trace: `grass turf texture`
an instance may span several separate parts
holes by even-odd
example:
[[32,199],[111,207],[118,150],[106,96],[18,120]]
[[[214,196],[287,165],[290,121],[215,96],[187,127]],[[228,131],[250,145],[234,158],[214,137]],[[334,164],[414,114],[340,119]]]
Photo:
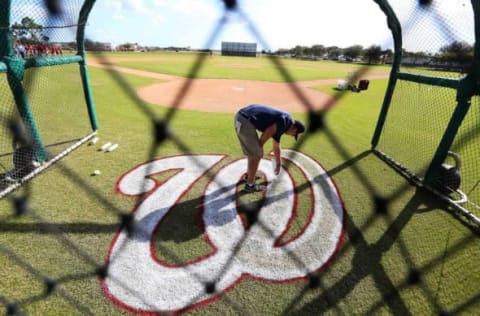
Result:
[[[219,78],[224,79],[264,80],[275,82],[283,82],[288,81],[277,68],[277,62],[267,57],[249,58],[230,56],[221,56],[217,55],[213,56],[186,54],[188,53],[170,54],[147,53],[143,55],[144,61],[137,59],[138,55],[133,54],[128,54],[102,55],[104,59],[115,65],[160,73],[181,76],[185,77],[192,76],[192,69],[199,70],[195,77],[213,79]],[[287,68],[292,80],[297,81],[339,78],[344,78],[350,73],[363,67],[361,64],[342,63],[327,61],[305,61],[293,59],[281,59],[280,63]],[[374,70],[390,71],[388,66],[369,66],[370,69]],[[202,63],[198,69],[194,66],[200,59]],[[109,56],[114,56],[120,58],[117,60],[109,60]]]
[[[346,207],[345,238],[335,259],[319,274],[312,288],[307,280],[279,284],[246,279],[215,302],[191,311],[192,315],[241,314],[263,315],[360,314],[396,314],[435,315],[442,311],[474,316],[479,311],[480,283],[480,238],[447,212],[443,204],[428,194],[412,186],[369,151],[371,138],[386,86],[386,80],[373,80],[368,91],[357,94],[347,92],[325,118],[327,129],[304,138],[300,150],[317,159],[333,178],[337,185]],[[119,226],[119,212],[129,213],[139,200],[114,194],[114,186],[119,177],[131,168],[152,158],[184,154],[185,149],[194,154],[229,154],[228,159],[214,169],[242,156],[232,126],[232,115],[205,113],[181,110],[174,112],[170,127],[182,144],[168,140],[154,148],[152,119],[164,117],[170,110],[156,105],[140,105],[129,91],[158,81],[121,74],[125,87],[108,71],[91,68],[90,73],[100,126],[99,134],[100,140],[95,146],[83,146],[12,196],[0,202],[0,245],[13,250],[15,255],[2,251],[0,257],[0,295],[7,300],[21,302],[20,310],[32,315],[72,315],[83,314],[68,302],[75,301],[97,315],[118,315],[127,314],[103,297],[90,260],[102,265],[111,241]],[[198,225],[197,206],[207,178],[196,184],[167,218],[155,238],[155,248],[158,256],[172,262],[188,261],[209,251]],[[311,68],[312,62],[293,61],[294,77],[305,79],[336,78],[341,72],[343,78],[351,65],[319,62],[314,64],[329,66],[304,74],[301,69]],[[258,80],[275,71],[266,59],[233,58],[232,63],[254,63],[265,71],[255,71],[238,77]],[[197,57],[189,55],[179,61],[181,54],[163,55],[165,67],[188,72]],[[12,197],[28,194],[32,211],[23,216],[12,217]],[[227,68],[229,59],[225,58],[224,70],[217,72],[215,67],[204,66],[205,77],[237,77],[238,67]],[[59,281],[57,290],[46,296],[43,280],[45,276]],[[161,69],[150,61],[129,63],[129,67],[154,71]],[[115,152],[99,153],[98,148],[107,141],[121,145]],[[386,198],[387,212],[380,212],[376,207],[377,198]],[[290,234],[303,225],[305,220],[300,213]],[[241,203],[257,203],[259,198],[254,193]],[[80,253],[63,240],[59,232],[79,247]],[[321,86],[321,90],[335,95],[334,86]],[[287,149],[296,145],[287,137],[282,144]],[[49,227],[40,226],[37,216],[50,223]],[[89,176],[95,168],[101,170],[101,176]],[[29,269],[41,272],[40,280]],[[0,306],[0,312],[5,314],[5,305]],[[294,114],[298,118],[306,119],[303,114]],[[277,74],[272,80],[280,80]]]

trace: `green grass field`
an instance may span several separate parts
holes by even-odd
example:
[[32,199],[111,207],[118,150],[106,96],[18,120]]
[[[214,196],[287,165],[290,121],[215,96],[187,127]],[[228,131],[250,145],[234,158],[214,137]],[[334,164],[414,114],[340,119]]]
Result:
[[[387,84],[387,79],[374,79],[365,92],[342,94],[333,108],[325,113],[325,128],[303,137],[298,150],[317,160],[335,182],[345,207],[343,239],[335,256],[310,282],[304,279],[287,282],[272,282],[245,277],[217,299],[185,311],[193,315],[478,315],[480,311],[480,239],[478,234],[447,211],[447,206],[428,193],[411,185],[370,151],[370,143]],[[0,202],[0,312],[36,315],[122,315],[130,313],[103,296],[96,271],[104,262],[115,234],[120,228],[121,214],[129,214],[141,200],[116,193],[115,186],[120,177],[134,167],[153,159],[190,154],[209,154],[228,155],[221,163],[213,168],[213,175],[225,165],[242,157],[233,127],[233,115],[170,109],[162,106],[140,103],[133,93],[135,89],[161,81],[125,74],[114,74],[91,66],[89,70],[99,120],[98,143],[92,146],[84,145],[21,189]],[[156,232],[153,243],[156,256],[170,264],[183,264],[204,256],[211,251],[199,222],[199,203],[209,179],[207,175],[190,187]],[[229,58],[216,56],[205,61],[197,75],[203,78],[235,78],[253,80],[284,81],[277,69],[265,58]],[[198,57],[188,54],[126,54],[117,56],[146,58],[142,61],[121,61],[118,66],[184,76],[190,73]],[[287,60],[284,65],[294,80],[336,79],[364,65]],[[299,192],[299,211],[284,239],[300,233],[309,215],[305,210],[309,191]],[[155,144],[154,122],[164,119],[170,117],[169,127],[176,138]],[[22,216],[14,216],[14,200],[27,195],[30,210]],[[97,150],[105,142],[119,143],[119,148],[109,154]],[[261,204],[260,196],[242,196],[239,205]],[[44,278],[57,281],[54,291],[45,291]],[[332,85],[315,88],[332,95],[338,94]],[[294,148],[297,144],[285,137],[282,142],[283,148]],[[163,182],[174,173],[163,173],[155,176],[156,181]],[[294,113],[294,117],[308,121],[305,113]],[[292,171],[298,185],[302,184],[300,175]],[[375,66],[375,70],[388,71],[388,66]],[[100,176],[90,176],[94,169],[101,170]],[[148,61],[152,57],[163,59],[158,62]],[[62,128],[69,129],[68,119]],[[252,66],[239,69],[239,64]]]

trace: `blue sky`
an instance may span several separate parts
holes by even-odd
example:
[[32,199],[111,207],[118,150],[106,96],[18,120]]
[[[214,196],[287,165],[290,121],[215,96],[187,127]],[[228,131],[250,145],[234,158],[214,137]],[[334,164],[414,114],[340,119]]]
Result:
[[[109,42],[115,45],[130,42],[136,42],[142,45],[166,47],[171,46],[219,49],[222,41],[256,42],[260,44],[259,49],[274,50],[281,48],[291,48],[297,45],[310,46],[316,44],[344,47],[358,44],[367,47],[373,44],[387,48],[391,48],[391,36],[387,26],[385,17],[376,3],[370,0],[238,0],[239,6],[257,29],[263,40],[259,40],[250,30],[245,20],[238,14],[229,14],[221,31],[213,42],[206,44],[224,14],[224,6],[222,0],[98,0],[91,13],[87,30],[87,38],[96,41]],[[434,1],[435,7],[429,16],[418,19],[418,0],[391,0],[392,5],[397,12],[400,20],[407,23],[415,16],[416,22],[433,30],[441,29],[438,35],[420,34],[411,26],[407,31],[411,34],[415,34],[415,40],[409,41],[405,34],[406,43],[414,49],[423,50],[421,45],[427,41],[429,47],[438,46],[453,37],[473,43],[473,17],[469,0],[450,0]],[[445,24],[439,23],[438,16],[446,16],[449,21],[455,21],[459,24],[452,28],[445,28]]]

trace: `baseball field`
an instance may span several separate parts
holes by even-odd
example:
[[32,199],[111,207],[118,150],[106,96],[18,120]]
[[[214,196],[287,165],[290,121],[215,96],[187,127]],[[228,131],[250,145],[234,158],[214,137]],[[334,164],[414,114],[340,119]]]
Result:
[[[412,185],[371,152],[371,140],[387,86],[389,70],[387,66],[304,60],[211,56],[186,53],[113,53],[88,56],[89,72],[99,125],[98,142],[84,145],[0,202],[0,313],[8,314],[51,315],[164,315],[177,314],[200,315],[478,315],[480,311],[480,233],[453,215],[442,201]],[[296,143],[292,137],[281,138],[285,165],[279,177],[272,176],[268,153],[272,143],[267,143],[259,181],[268,185],[267,193],[244,194],[241,180],[246,163],[235,135],[233,117],[238,109],[252,103],[269,104],[288,111],[311,127]],[[337,90],[337,81],[348,79],[357,72],[370,81],[368,89],[358,93]],[[119,146],[113,151],[103,151],[100,147],[109,142]],[[19,201],[26,202],[23,213],[18,212]],[[308,109],[316,113],[312,122]]]

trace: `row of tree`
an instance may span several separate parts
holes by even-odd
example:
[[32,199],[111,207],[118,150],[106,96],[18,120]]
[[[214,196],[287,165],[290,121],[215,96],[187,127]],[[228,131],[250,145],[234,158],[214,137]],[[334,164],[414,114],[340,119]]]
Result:
[[[304,46],[299,46],[289,49],[279,49],[274,54],[278,55],[291,56],[301,58],[312,58],[336,60],[340,58],[351,61],[360,59],[370,64],[377,63],[382,63],[391,62],[394,52],[390,49],[383,50],[379,45],[372,45],[366,48],[360,45],[353,45],[345,48],[341,48],[337,46],[332,46],[314,45],[310,47]],[[462,41],[454,41],[452,43],[442,46],[437,53],[413,52],[402,50],[402,56],[417,59],[421,58],[441,62],[450,62],[462,64],[469,63],[473,57],[474,49],[472,45]]]
[[[390,49],[384,50],[378,45],[372,45],[366,48],[360,45],[353,45],[345,48],[341,48],[337,46],[326,46],[317,44],[310,47],[297,45],[293,48],[287,49],[279,49],[273,54],[280,55],[287,55],[302,58],[324,59],[337,60],[341,58],[347,61],[361,60],[370,64],[377,63],[385,63],[391,61],[393,53]],[[422,52],[409,52],[405,50],[401,53],[403,57],[409,57],[415,59],[432,60],[436,62],[466,64],[472,60],[474,51],[473,46],[465,42],[459,41],[455,41],[440,48],[438,52],[434,54]],[[30,17],[25,17],[18,23],[14,23],[11,28],[12,37],[16,43],[27,44],[44,44],[50,41],[49,37],[44,34],[44,27],[36,22]],[[87,39],[85,42],[85,49],[93,51],[107,51],[112,50],[111,44],[93,41]],[[127,43],[119,46],[120,50],[129,50],[139,45],[136,43]],[[63,43],[63,45],[73,49],[76,45],[76,43]]]
[[11,27],[11,33],[14,40],[16,42],[24,44],[39,44],[49,42],[50,38],[43,33],[44,29],[43,26],[35,22],[32,18],[28,17],[24,17],[20,22],[21,23],[15,22]]

